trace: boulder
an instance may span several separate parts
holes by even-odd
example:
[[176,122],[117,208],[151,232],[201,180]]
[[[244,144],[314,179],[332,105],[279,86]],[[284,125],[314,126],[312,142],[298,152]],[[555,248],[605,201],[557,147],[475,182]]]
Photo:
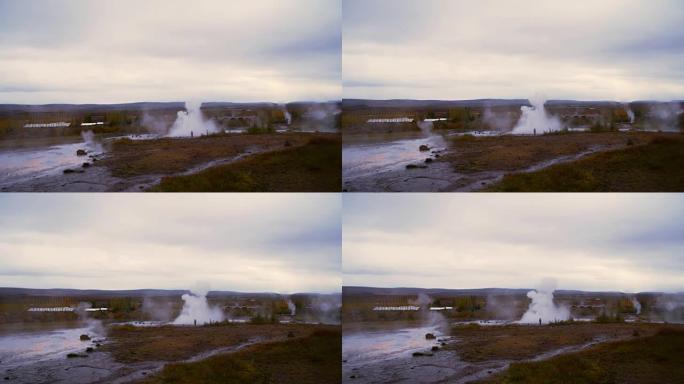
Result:
[[74,169],[66,168],[68,169],[64,169],[63,172],[65,174],[80,173],[84,173],[84,170],[82,169]]
[[79,148],[76,152],[76,155],[79,156],[86,156],[87,154],[86,150],[80,149]]
[[439,350],[439,347],[437,346],[433,346],[431,349],[431,351],[435,352]]
[[87,162],[84,162],[82,165],[83,168],[87,168],[91,166],[91,163]]
[[94,348],[92,347],[87,347],[86,350],[87,354],[88,353],[94,352]]
[[436,336],[434,334],[430,333],[426,333],[425,337],[427,340],[431,340],[436,339]]
[[88,356],[86,354],[72,353],[68,353],[67,356],[67,358],[83,358]]
[[407,164],[406,167],[406,169],[415,169],[422,168],[420,169],[427,168],[427,166],[422,164]]
[[433,356],[434,356],[434,354],[429,352],[413,352],[412,356],[415,357],[428,356],[426,357]]
[[426,158],[425,161],[425,163],[432,163],[433,161],[433,159],[431,158]]
[[80,340],[83,341],[88,341],[92,339],[88,336],[89,335],[83,334],[81,335],[80,336]]
[[430,149],[431,148],[427,145],[424,144],[419,146],[419,151],[423,152],[425,151],[429,151]]

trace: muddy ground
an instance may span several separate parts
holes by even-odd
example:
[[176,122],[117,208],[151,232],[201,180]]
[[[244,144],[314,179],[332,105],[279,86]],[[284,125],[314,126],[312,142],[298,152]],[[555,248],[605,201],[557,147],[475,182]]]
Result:
[[83,159],[91,166],[73,168],[71,172],[39,177],[12,185],[3,187],[1,191],[14,192],[87,192],[144,191],[158,184],[162,178],[169,176],[180,176],[194,174],[212,167],[234,163],[256,154],[303,146],[317,138],[339,137],[339,134],[319,133],[279,133],[275,134],[247,135],[215,135],[193,138],[164,138],[148,140],[119,139],[111,143],[104,154]]
[[347,191],[403,192],[478,191],[499,182],[508,174],[532,172],[558,164],[576,161],[592,154],[648,144],[659,137],[670,136],[679,134],[647,132],[622,132],[588,133],[579,132],[575,133],[552,134],[533,136],[519,136],[507,135],[483,137],[465,136],[448,136],[446,149],[434,151],[426,151],[423,161],[416,162],[410,166],[344,181],[343,188]]

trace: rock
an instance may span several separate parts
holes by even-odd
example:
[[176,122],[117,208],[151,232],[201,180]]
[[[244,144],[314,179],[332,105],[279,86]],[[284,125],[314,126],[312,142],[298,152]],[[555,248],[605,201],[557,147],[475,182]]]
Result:
[[446,346],[446,342],[441,342],[441,346]]
[[92,339],[88,336],[89,335],[83,334],[81,335],[80,336],[80,340],[83,341],[88,341]]
[[424,151],[428,151],[430,150],[429,146],[428,146],[424,144],[419,146],[419,151],[424,152]]
[[434,356],[434,354],[433,353],[425,352],[413,352],[412,356],[415,357],[419,357],[424,356],[428,357],[430,356]]
[[91,166],[91,164],[87,162],[84,162],[82,165],[83,168],[87,168]]
[[68,355],[67,353],[67,358],[81,358],[86,357],[88,356],[84,354],[74,353],[69,353]]
[[418,164],[407,164],[406,167],[406,169],[416,169],[420,168],[423,169],[428,167],[426,165]]
[[425,336],[425,337],[427,340],[431,340],[436,339],[436,336],[435,335],[431,333],[427,333]]
[[433,159],[431,158],[426,158],[425,161],[425,163],[432,163],[433,161]]
[[351,379],[355,379],[356,377],[356,375],[352,375],[348,377]]
[[438,346],[434,346],[431,348],[431,352],[432,351],[434,352],[439,350],[439,347]]
[[94,348],[92,347],[87,347],[86,350],[87,354],[88,353],[94,352]]
[[295,337],[295,336],[294,332],[290,331],[289,331],[287,335],[288,338],[292,338]]
[[87,154],[87,152],[86,151],[82,149],[78,149],[76,152],[76,155],[79,156],[86,156]]
[[435,154],[435,158],[439,158],[442,156],[439,154]]
[[95,345],[96,347],[100,347],[102,345],[100,343],[96,343]]
[[68,168],[64,170],[63,171],[64,174],[80,173],[84,173],[84,170],[80,169],[72,169]]

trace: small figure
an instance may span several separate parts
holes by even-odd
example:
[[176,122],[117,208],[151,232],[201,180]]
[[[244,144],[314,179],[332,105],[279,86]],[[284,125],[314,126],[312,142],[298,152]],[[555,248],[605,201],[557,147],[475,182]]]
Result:
[[[198,320],[194,319],[194,326],[197,326],[197,321]],[[541,320],[540,321],[541,323]]]
[[192,130],[191,132],[191,138],[195,137],[194,136],[194,134]]
[[536,128],[534,128],[533,131],[533,135],[536,136]]
[[539,318],[539,323],[540,327],[542,324],[542,320],[543,319]]

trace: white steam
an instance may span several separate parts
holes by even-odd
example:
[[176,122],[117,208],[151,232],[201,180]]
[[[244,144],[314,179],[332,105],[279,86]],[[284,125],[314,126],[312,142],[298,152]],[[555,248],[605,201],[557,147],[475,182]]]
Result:
[[556,287],[556,282],[552,279],[544,279],[537,289],[527,293],[528,298],[532,300],[527,310],[518,323],[531,324],[539,323],[546,324],[557,321],[565,320],[569,319],[570,315],[569,310],[565,307],[555,305],[553,298],[553,293]]
[[296,312],[296,307],[292,300],[288,299],[287,305],[291,316],[295,316]]
[[630,125],[631,124],[633,124],[635,120],[635,115],[631,108],[630,108],[628,104],[626,107],[626,112],[628,116]]
[[181,313],[172,323],[178,325],[201,325],[209,323],[222,321],[224,317],[222,310],[216,307],[210,307],[206,297],[208,291],[196,289],[188,294],[181,295],[184,303]]
[[631,301],[636,311],[636,313],[638,316],[641,312],[641,305],[637,298],[636,297],[632,297]]
[[433,121],[418,121],[417,124],[419,128],[420,128],[424,135],[429,136],[432,134],[433,125]]
[[538,96],[530,99],[531,107],[525,106],[521,107],[522,114],[517,124],[513,129],[512,133],[525,135],[534,134],[540,134],[550,132],[560,131],[562,127],[559,119],[547,113],[544,106],[546,100],[542,97]]
[[292,121],[292,117],[291,115],[285,106],[282,106],[281,109],[284,115],[287,125],[291,125]]
[[202,114],[200,107],[201,107],[201,103],[193,102],[185,102],[186,111],[178,111],[177,117],[170,130],[168,136],[171,137],[181,137],[198,136],[204,134],[216,133],[220,130],[213,121],[206,120]]
[[95,140],[95,135],[91,129],[87,131],[81,131],[81,135],[85,143],[88,150],[95,153],[103,153],[103,148],[101,144]]

